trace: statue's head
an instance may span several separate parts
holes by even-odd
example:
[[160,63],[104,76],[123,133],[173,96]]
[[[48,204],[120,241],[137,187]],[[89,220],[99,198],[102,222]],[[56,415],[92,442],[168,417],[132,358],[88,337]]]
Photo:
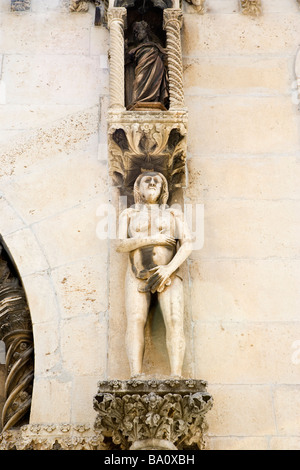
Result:
[[147,171],[140,174],[137,178],[134,185],[134,199],[136,204],[143,204],[148,203],[153,204],[166,205],[169,195],[168,187],[168,183],[164,175],[158,172],[151,171]]
[[138,21],[134,23],[132,28],[134,39],[139,42],[141,42],[148,38],[150,32],[150,28],[147,22],[143,20],[142,21]]

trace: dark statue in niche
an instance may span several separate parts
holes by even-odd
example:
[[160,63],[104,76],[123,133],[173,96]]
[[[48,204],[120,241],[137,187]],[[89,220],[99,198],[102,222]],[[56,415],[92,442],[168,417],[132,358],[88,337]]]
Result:
[[125,32],[125,100],[127,109],[133,110],[136,109],[151,108],[165,110],[169,107],[168,75],[167,70],[167,56],[165,46],[165,33],[162,28],[163,16],[163,9],[169,7],[170,0],[137,0],[133,2],[126,1],[116,6],[125,6],[127,9],[127,21],[128,27]]
[[127,106],[128,110],[137,107],[142,103],[161,103],[162,109],[166,109],[168,98],[168,83],[165,59],[165,50],[157,41],[151,40],[151,31],[147,22],[142,20],[133,24],[133,38],[136,45],[126,52],[126,63],[134,62],[134,79],[132,85],[132,94],[130,102]]

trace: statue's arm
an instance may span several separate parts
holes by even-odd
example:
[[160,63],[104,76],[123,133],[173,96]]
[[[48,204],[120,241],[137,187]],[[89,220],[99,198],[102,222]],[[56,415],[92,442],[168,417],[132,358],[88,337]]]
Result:
[[176,230],[177,232],[176,237],[179,242],[179,248],[174,256],[170,262],[166,265],[161,265],[151,269],[152,274],[147,282],[152,292],[157,291],[161,293],[168,284],[170,276],[175,272],[188,257],[192,251],[192,238],[189,230],[182,213],[179,213],[176,217]]
[[143,247],[148,246],[163,245],[172,247],[176,245],[176,241],[173,237],[165,235],[161,233],[154,236],[137,237],[129,238],[128,235],[128,230],[130,219],[130,208],[121,213],[119,223],[119,239],[116,250],[118,252],[130,252]]

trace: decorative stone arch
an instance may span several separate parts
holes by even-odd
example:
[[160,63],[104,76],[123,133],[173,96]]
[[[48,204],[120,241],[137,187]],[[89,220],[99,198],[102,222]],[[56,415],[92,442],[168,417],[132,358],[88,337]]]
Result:
[[32,326],[30,314],[24,290],[16,267],[4,243],[0,237],[0,339],[4,342],[6,351],[5,360],[4,404],[1,414],[1,428],[3,432],[13,427],[19,426],[28,422],[31,406],[31,402],[34,374],[34,350]]
[[[48,277],[49,264],[31,228],[27,226],[17,212],[6,199],[3,195],[0,199],[0,210],[2,216],[0,220],[0,339],[4,341],[6,348],[6,381],[10,372],[8,369],[18,369],[18,365],[11,361],[11,356],[19,357],[19,363],[22,363],[22,353],[31,355],[26,351],[33,347],[30,369],[30,374],[24,370],[24,374],[19,370],[19,377],[25,377],[29,384],[26,390],[27,399],[24,392],[22,396],[30,406],[30,420],[27,412],[26,417],[30,422],[36,413],[33,399],[31,404],[31,398],[34,394],[34,378],[41,374],[45,366],[43,362],[44,355],[42,349],[46,339],[40,335],[39,324],[55,314],[49,312],[49,297],[46,293],[46,282],[50,283]],[[4,408],[3,422],[0,426],[0,432],[23,424],[20,407],[15,400],[8,399],[10,393],[7,389],[4,406],[8,409],[11,401],[13,406],[20,411],[20,421],[7,419],[8,414]],[[23,339],[23,333],[19,337],[19,349],[12,351],[7,358],[9,345],[6,341],[5,335],[9,329],[14,330],[28,330]],[[22,328],[18,328],[19,322],[23,323]],[[23,343],[28,341],[28,349]],[[16,300],[10,296],[15,293]],[[4,276],[1,280],[1,271]],[[5,284],[6,277],[9,281]]]

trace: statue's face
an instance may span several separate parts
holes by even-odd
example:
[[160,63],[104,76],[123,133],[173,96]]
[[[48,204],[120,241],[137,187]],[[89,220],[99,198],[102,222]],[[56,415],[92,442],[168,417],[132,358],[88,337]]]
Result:
[[134,28],[133,32],[134,38],[140,42],[147,38],[147,32],[145,26],[140,23],[137,23]]
[[158,200],[161,194],[163,182],[160,176],[156,174],[152,174],[154,175],[146,175],[141,179],[139,187],[140,194],[141,194],[145,202],[150,203],[157,203]]

